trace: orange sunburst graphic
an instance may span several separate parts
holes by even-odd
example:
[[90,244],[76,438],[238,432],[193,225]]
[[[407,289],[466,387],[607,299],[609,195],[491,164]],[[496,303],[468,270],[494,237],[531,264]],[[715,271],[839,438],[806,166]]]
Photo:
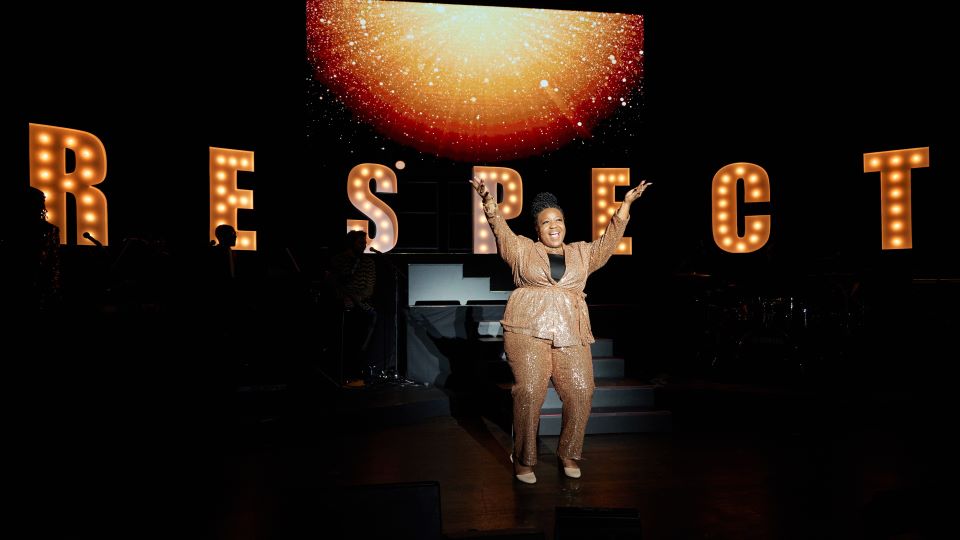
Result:
[[587,138],[599,121],[633,104],[634,90],[639,87],[643,74],[643,20],[642,15],[364,0],[315,0],[307,2],[307,51],[317,79],[330,88],[344,104],[386,136],[425,152],[458,160],[502,160],[538,154],[561,147],[578,137]]

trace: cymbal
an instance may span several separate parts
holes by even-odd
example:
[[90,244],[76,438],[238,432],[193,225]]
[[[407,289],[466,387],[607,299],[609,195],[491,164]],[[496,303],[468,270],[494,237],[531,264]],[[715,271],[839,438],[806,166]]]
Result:
[[674,275],[678,277],[699,278],[708,278],[713,276],[711,274],[695,272],[686,272],[682,273],[678,273]]

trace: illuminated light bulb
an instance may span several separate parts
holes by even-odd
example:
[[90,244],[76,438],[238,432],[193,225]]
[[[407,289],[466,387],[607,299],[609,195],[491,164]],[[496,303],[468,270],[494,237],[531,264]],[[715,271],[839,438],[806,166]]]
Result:
[[386,228],[391,224],[387,221],[381,221],[380,223],[380,227],[382,228]]
[[728,204],[727,200],[726,199],[722,199],[717,202],[718,207],[723,208],[727,206]]
[[871,161],[871,166],[876,167],[878,167],[880,164],[880,159],[878,158],[873,158]]
[[376,169],[374,172],[374,176],[377,178],[378,178],[382,177],[383,173],[384,172],[380,169]]
[[604,195],[608,192],[607,191],[605,187],[599,187],[597,191],[598,194],[600,195]]
[[96,221],[96,214],[92,212],[87,212],[84,217],[87,222],[91,223]]
[[502,208],[504,213],[509,213],[510,211],[510,207],[505,205]]
[[358,226],[355,226],[351,229],[354,231],[359,231],[362,229]]
[[219,180],[225,180],[226,178],[226,173],[222,171],[221,171],[216,174],[216,175]]
[[607,206],[607,202],[606,201],[601,199],[601,200],[598,201],[598,207],[603,208]]
[[72,137],[69,137],[65,139],[65,143],[66,145],[71,147],[76,145],[76,139]]
[[389,235],[384,234],[378,237],[378,240],[385,246],[389,243],[390,239]]
[[405,167],[406,166],[404,161],[398,161],[395,163],[395,167],[399,170],[403,170]]
[[509,173],[504,172],[504,173],[501,174],[501,180],[505,181],[509,179],[510,177]]
[[231,205],[235,205],[237,201],[237,199],[235,195],[231,195],[228,197],[228,201]]
[[226,212],[227,208],[227,207],[225,204],[221,203],[217,205],[217,208],[218,212],[222,213]]
[[485,172],[480,172],[479,175],[480,179],[481,179],[485,180],[487,176]]
[[92,196],[88,195],[84,195],[82,198],[82,202],[85,204],[92,204],[94,203],[94,199]]
[[224,195],[226,192],[227,191],[225,187],[223,186],[218,186],[216,189],[217,193],[221,195]]
[[601,215],[597,217],[597,221],[600,223],[604,223],[607,221],[607,217],[603,215]]
[[890,163],[893,165],[898,165],[900,164],[902,160],[901,156],[897,155],[892,157],[891,156]]
[[894,215],[898,215],[902,213],[903,209],[902,205],[896,204],[897,205],[892,205],[890,208],[890,213]]
[[516,203],[517,201],[517,196],[515,195],[510,195],[509,197],[509,201],[512,203]]
[[248,198],[244,196],[245,197],[241,197],[240,200],[241,205],[246,206],[248,203]]
[[755,198],[760,198],[762,195],[762,190],[760,189],[754,189],[751,193],[752,197]]
[[373,213],[375,217],[379,217],[382,216],[383,212],[379,208],[375,208],[373,212]]
[[[46,190],[40,190],[43,194],[45,198],[45,199],[49,199],[50,195],[50,193]],[[49,212],[48,210],[48,214],[49,216]]]
[[618,176],[618,180],[620,181],[624,181],[625,179],[625,175],[621,174]]
[[759,231],[763,229],[763,223],[759,221],[755,221],[753,224],[753,229]]
[[730,178],[728,174],[727,176],[726,174],[721,177],[721,181],[724,183],[728,183],[730,182]]
[[745,251],[747,248],[746,244],[742,242],[739,242],[736,247],[740,251]]
[[222,155],[218,155],[216,159],[216,162],[221,165],[226,163],[226,160],[224,156]]
[[894,246],[901,246],[903,243],[903,239],[900,237],[893,237],[891,241]]
[[615,208],[611,207],[609,209],[608,207],[608,212],[611,216],[615,214],[616,210]]
[[895,172],[891,174],[891,180],[894,181],[898,181],[901,179],[901,175],[899,172]]
[[69,190],[73,188],[74,188],[75,184],[73,180],[67,179],[68,180],[64,180],[62,184],[65,189]]
[[222,220],[218,220],[217,224],[218,226],[222,225],[226,225],[227,223],[226,221]]
[[755,234],[753,234],[749,236],[749,242],[752,243],[757,243],[759,240],[759,236]]
[[48,143],[50,142],[50,138],[47,134],[43,133],[42,133],[38,136],[38,140],[42,143]]
[[718,193],[722,195],[725,195],[728,191],[728,189],[724,186],[719,186],[718,189]]
[[920,154],[913,154],[911,158],[911,161],[914,163],[918,163],[921,161],[922,157]]
[[364,192],[360,191],[356,191],[354,196],[355,196],[356,199],[361,200],[365,199],[365,195]]
[[621,243],[618,245],[618,249],[621,251],[625,251],[626,249],[626,245],[625,243]]
[[728,228],[726,225],[722,225],[718,227],[718,232],[720,232],[721,234],[725,234],[728,232]]
[[41,152],[39,155],[39,159],[42,161],[49,161],[50,159],[50,154],[47,152]]
[[487,221],[485,216],[481,215],[482,216],[479,216],[478,220],[480,223],[484,223]]
[[94,174],[92,169],[87,168],[83,170],[81,174],[85,178],[91,178]]
[[902,221],[893,221],[890,226],[891,230],[898,231],[902,230],[904,226]]
[[85,148],[81,152],[81,156],[86,159],[91,159],[93,156],[93,154],[90,150]]
[[889,196],[892,198],[900,198],[903,194],[903,190],[899,188],[894,188],[889,192]]
[[511,190],[515,190],[516,188],[516,183],[514,182],[510,182],[508,185],[508,189]]
[[759,179],[758,175],[754,174],[752,174],[751,176],[750,174],[749,181],[751,183],[755,183],[759,181]]
[[369,169],[367,168],[363,168],[360,170],[360,174],[364,176],[367,176],[369,173]]
[[241,245],[244,246],[248,246],[250,242],[249,241],[247,238],[242,238],[240,241]]
[[479,246],[479,250],[483,252],[486,252],[487,250],[487,246],[486,244],[482,244]]
[[728,218],[728,214],[725,212],[721,212],[717,214],[717,216],[719,221],[723,221],[727,219]]
[[482,238],[486,238],[487,236],[487,231],[481,229],[479,232],[479,237]]
[[744,174],[745,170],[742,166],[741,167],[737,167],[735,171],[738,176],[742,176]]
[[228,163],[232,166],[236,166],[237,164],[237,160],[235,157],[231,157],[228,159]]
[[607,177],[603,174],[600,174],[598,178],[600,180],[598,181],[604,182],[606,178]]
[[45,180],[50,178],[50,171],[47,170],[43,170],[39,172],[39,176],[40,178]]
[[240,163],[242,167],[247,167],[249,163],[249,161],[248,160],[244,158],[245,159],[241,159]]
[[362,180],[358,178],[354,180],[353,185],[356,187],[361,187],[363,184]]
[[733,242],[733,240],[729,237],[725,237],[722,242],[726,246],[730,246]]
[[385,180],[381,182],[381,185],[382,189],[389,189],[391,184],[390,183],[388,180]]
[[369,201],[367,201],[363,203],[363,207],[365,210],[369,210],[372,205]]

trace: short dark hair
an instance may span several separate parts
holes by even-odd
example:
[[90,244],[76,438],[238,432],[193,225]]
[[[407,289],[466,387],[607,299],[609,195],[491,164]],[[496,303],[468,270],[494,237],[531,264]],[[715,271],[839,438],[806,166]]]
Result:
[[539,223],[537,223],[537,218],[542,211],[549,208],[554,208],[563,213],[562,209],[558,203],[557,197],[553,194],[549,192],[539,192],[534,198],[531,207],[532,217],[535,223],[535,227],[539,227]]
[[234,227],[228,224],[219,224],[215,229],[215,236],[220,243],[225,243],[226,241],[235,239],[237,237],[237,233]]
[[364,242],[366,242],[367,233],[362,230],[349,230],[344,239],[344,249],[352,249],[356,243],[358,237],[364,238]]

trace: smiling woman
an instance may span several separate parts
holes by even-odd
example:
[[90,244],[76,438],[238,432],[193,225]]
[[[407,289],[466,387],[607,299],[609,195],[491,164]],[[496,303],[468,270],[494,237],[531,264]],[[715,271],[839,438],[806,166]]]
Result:
[[619,107],[631,107],[631,96],[643,77],[643,20],[642,15],[396,2],[360,2],[345,0],[315,0],[307,3],[308,58],[314,67],[315,78],[331,89],[339,101],[386,136],[425,152],[456,159],[497,160],[533,155],[563,146],[578,137],[587,138],[596,125]]
[[482,179],[474,178],[471,183],[482,200],[485,215],[496,238],[498,253],[511,268],[516,288],[511,294],[501,322],[504,330],[504,348],[516,382],[512,389],[514,416],[514,447],[511,455],[516,479],[529,485],[537,481],[532,467],[537,463],[537,438],[541,410],[551,378],[563,403],[561,432],[557,452],[564,475],[573,478],[581,477],[579,466],[587,422],[591,409],[594,381],[590,344],[594,342],[584,291],[588,276],[606,264],[621,239],[629,217],[630,206],[650,184],[642,182],[627,193],[621,206],[609,221],[604,235],[596,241],[564,244],[565,228],[563,213],[552,194],[540,193],[533,199],[532,212],[535,217],[539,242],[513,234],[499,210],[496,201]]

